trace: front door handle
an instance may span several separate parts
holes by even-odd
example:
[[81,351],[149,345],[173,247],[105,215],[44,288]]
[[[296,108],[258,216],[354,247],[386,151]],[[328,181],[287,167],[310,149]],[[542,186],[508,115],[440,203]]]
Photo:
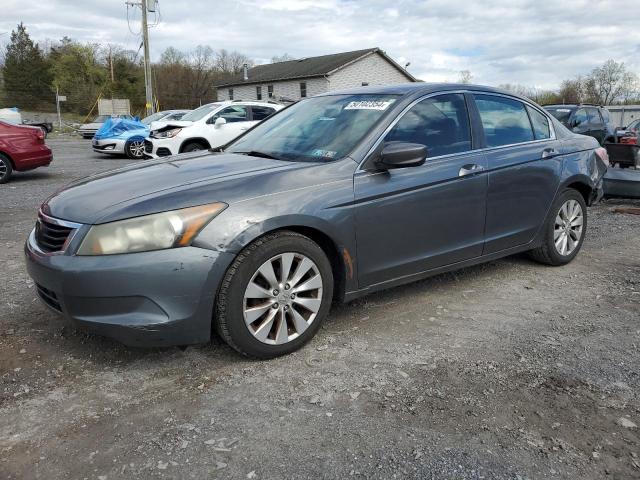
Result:
[[558,152],[555,148],[549,147],[551,148],[545,148],[542,152],[541,158],[543,159],[547,159],[555,157],[555,156],[559,155],[559,150]]
[[467,164],[463,166],[462,166],[459,171],[459,177],[476,174],[484,170],[484,166],[477,164]]

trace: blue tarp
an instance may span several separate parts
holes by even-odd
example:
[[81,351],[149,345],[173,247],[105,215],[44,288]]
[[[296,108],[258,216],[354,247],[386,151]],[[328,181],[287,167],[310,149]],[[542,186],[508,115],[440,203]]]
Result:
[[139,121],[119,118],[108,118],[97,132],[94,137],[96,140],[109,139],[128,139],[134,136],[146,137],[149,131],[148,126]]

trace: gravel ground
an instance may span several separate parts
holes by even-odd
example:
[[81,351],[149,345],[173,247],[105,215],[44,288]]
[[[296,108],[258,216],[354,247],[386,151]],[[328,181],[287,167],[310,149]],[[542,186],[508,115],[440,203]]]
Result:
[[51,139],[55,160],[51,167],[16,176],[10,184],[0,186],[0,238],[2,270],[0,296],[0,479],[225,478],[388,478],[523,479],[546,478],[617,479],[640,478],[640,225],[639,216],[612,213],[614,205],[640,206],[640,202],[608,202],[589,209],[589,230],[582,252],[572,264],[561,268],[544,267],[519,255],[380,293],[334,308],[323,328],[307,347],[287,357],[261,363],[241,358],[216,338],[207,346],[139,351],[71,329],[39,303],[23,265],[22,247],[41,201],[72,179],[124,165],[129,161],[93,155],[86,140]]

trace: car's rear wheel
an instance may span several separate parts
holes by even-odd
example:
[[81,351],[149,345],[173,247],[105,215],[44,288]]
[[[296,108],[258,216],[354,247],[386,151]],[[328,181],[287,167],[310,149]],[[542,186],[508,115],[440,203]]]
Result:
[[280,231],[263,237],[246,247],[238,256],[225,275],[217,299],[215,325],[218,332],[227,343],[239,352],[247,356],[265,359],[289,353],[301,347],[314,336],[329,311],[333,294],[333,276],[330,262],[321,248],[308,237],[289,231]]
[[197,151],[204,150],[208,147],[202,143],[198,141],[192,141],[183,146],[181,153],[192,152]]
[[139,138],[135,139],[131,139],[126,142],[125,147],[125,152],[128,158],[133,159],[142,159],[144,156],[144,140]]
[[0,154],[0,184],[8,181],[12,174],[13,170],[10,160],[4,155]]
[[585,201],[581,193],[573,189],[566,189],[558,198],[552,207],[551,212],[544,226],[544,237],[541,245],[530,252],[533,259],[542,263],[555,266],[567,264],[576,256],[581,248],[586,233],[587,223],[587,211]]

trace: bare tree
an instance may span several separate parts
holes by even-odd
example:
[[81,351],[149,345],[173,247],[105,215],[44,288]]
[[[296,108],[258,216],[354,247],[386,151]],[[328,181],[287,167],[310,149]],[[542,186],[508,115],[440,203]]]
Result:
[[239,73],[242,69],[244,64],[247,64],[250,68],[255,63],[247,56],[236,51],[232,51],[230,52],[225,49],[222,49],[217,52],[215,62],[215,66],[221,73],[232,74]]
[[277,63],[286,61],[295,60],[295,57],[292,56],[287,53],[283,53],[285,54],[279,56],[277,55],[272,57],[271,59],[271,63]]
[[472,73],[468,70],[461,70],[459,73],[459,78],[458,83],[464,84],[468,84],[472,82],[471,81],[473,77]]
[[564,80],[561,84],[558,94],[560,102],[564,104],[577,104],[581,102],[584,97],[584,81],[581,77],[577,77],[572,80]]
[[628,70],[624,63],[619,63],[611,59],[606,61],[603,65],[592,70],[588,77],[584,80],[584,90],[587,98],[592,102],[605,105],[609,105],[616,101],[624,101],[635,95],[638,89],[638,78],[636,74]]

